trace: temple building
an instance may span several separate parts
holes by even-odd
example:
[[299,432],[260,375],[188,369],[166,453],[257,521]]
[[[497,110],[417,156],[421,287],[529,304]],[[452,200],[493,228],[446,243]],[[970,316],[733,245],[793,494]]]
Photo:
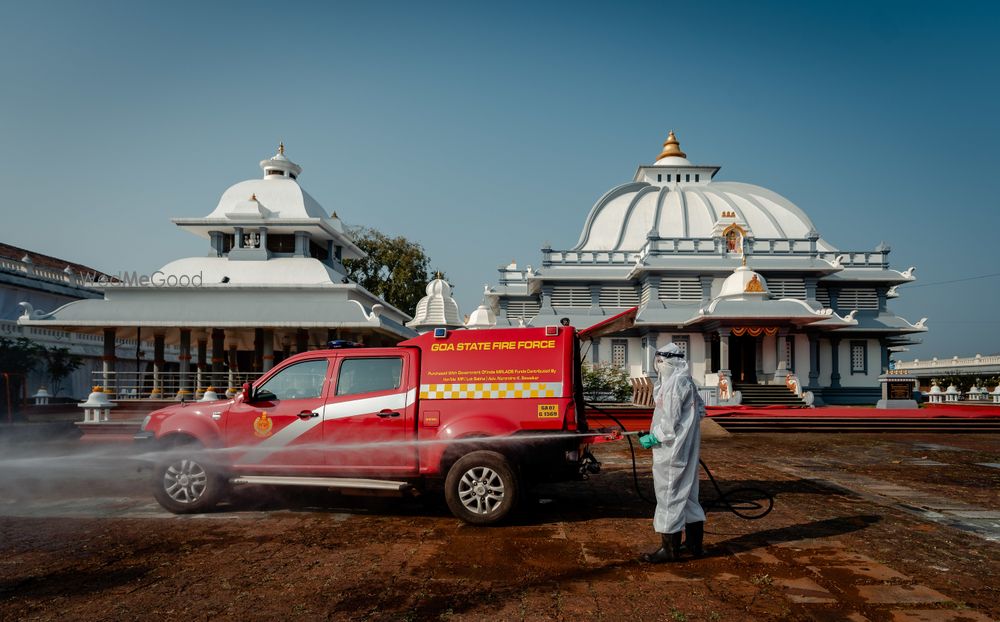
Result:
[[[42,310],[26,301],[18,325],[97,335],[103,340],[104,363],[94,380],[118,399],[167,399],[196,397],[211,384],[219,391],[235,392],[241,382],[255,377],[289,354],[322,347],[331,339],[346,339],[370,345],[390,345],[417,333],[404,325],[411,318],[349,279],[342,260],[365,257],[344,228],[336,213],[330,214],[298,184],[302,168],[286,157],[283,144],[274,156],[259,163],[264,176],[238,183],[226,189],[214,210],[203,218],[173,218],[175,225],[206,240],[207,255],[175,260],[150,275],[122,273],[115,282],[104,278],[93,285],[104,295]],[[124,338],[153,343],[153,374],[121,372],[114,344]],[[178,364],[168,367],[163,352],[170,346],[178,347]]]
[[914,281],[913,268],[901,272],[889,266],[889,247],[883,243],[873,250],[840,250],[820,236],[809,217],[788,199],[762,187],[715,179],[720,166],[691,164],[672,131],[654,164],[639,166],[633,180],[611,189],[589,210],[578,243],[564,250],[542,247],[541,264],[520,266],[515,262],[500,268],[499,283],[487,293],[499,325],[554,325],[564,318],[580,329],[634,306],[639,306],[635,327],[623,334],[595,342],[588,354],[591,362],[625,367],[633,377],[652,377],[654,350],[671,341],[679,344],[688,354],[694,378],[711,399],[725,401],[733,391],[750,391],[757,385],[784,385],[808,390],[818,403],[874,403],[879,397],[878,375],[889,368],[892,350],[915,342],[912,335],[926,330],[923,319],[914,325],[890,311],[888,301],[898,295],[896,287]]
[[[22,302],[41,308],[55,308],[76,300],[101,298],[102,294],[93,287],[94,280],[110,276],[87,266],[0,242],[0,338],[14,341],[22,337],[45,349],[65,348],[69,354],[80,357],[81,367],[61,378],[52,378],[47,367],[41,361],[21,379],[13,375],[1,389],[0,414],[6,419],[9,393],[11,407],[18,407],[22,401],[33,401],[32,397],[40,392],[50,401],[74,401],[86,396],[91,390],[92,373],[102,367],[102,340],[100,336],[76,333],[48,328],[19,326],[17,320],[23,311]],[[116,344],[116,353],[123,369],[135,370],[137,364],[142,365],[152,353],[148,345],[120,338]],[[171,360],[171,352],[167,348],[166,359]]]

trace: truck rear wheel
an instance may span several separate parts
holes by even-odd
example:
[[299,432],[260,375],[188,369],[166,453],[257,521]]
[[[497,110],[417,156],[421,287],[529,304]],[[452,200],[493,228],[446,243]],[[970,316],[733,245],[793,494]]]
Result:
[[448,472],[445,483],[445,497],[448,507],[455,516],[470,524],[479,525],[489,525],[501,521],[513,510],[519,500],[520,488],[516,475],[507,458],[498,452],[482,450],[470,453],[457,460]]
[[153,473],[154,496],[161,506],[174,514],[196,513],[211,509],[221,500],[227,488],[226,480],[217,467],[198,455],[197,451],[175,451],[155,466]]

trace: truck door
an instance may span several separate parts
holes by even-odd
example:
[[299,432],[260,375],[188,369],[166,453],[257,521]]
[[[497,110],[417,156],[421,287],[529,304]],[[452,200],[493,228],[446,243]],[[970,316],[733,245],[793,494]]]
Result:
[[323,437],[326,449],[326,463],[331,473],[362,476],[397,477],[417,474],[417,448],[412,442],[415,438],[416,404],[416,373],[414,352],[401,350],[384,354],[357,352],[343,353],[335,360],[336,370],[323,416]]
[[322,410],[327,392],[330,360],[325,357],[297,362],[280,369],[255,388],[251,399],[237,402],[230,408],[226,423],[226,445],[233,453],[233,462],[236,467],[263,472],[314,470],[324,465],[323,453],[319,446],[322,440]]

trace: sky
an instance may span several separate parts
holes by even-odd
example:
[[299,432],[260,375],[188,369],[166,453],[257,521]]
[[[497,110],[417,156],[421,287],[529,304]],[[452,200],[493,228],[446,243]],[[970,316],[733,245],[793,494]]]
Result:
[[590,208],[608,189],[631,180],[638,165],[652,163],[672,128],[692,163],[721,165],[717,179],[754,183],[784,195],[806,212],[824,238],[841,250],[869,250],[886,241],[894,268],[916,267],[917,283],[903,286],[889,307],[913,322],[927,316],[930,331],[900,359],[1000,353],[1000,262],[996,259],[1000,226],[1000,4],[987,2],[501,2],[2,2],[0,6],[0,108],[1,241],[112,272],[151,272],[175,258],[207,254],[208,242],[174,227],[170,218],[207,216],[228,185],[262,175],[257,165],[284,141],[288,156],[302,166],[301,186],[348,224],[372,227],[422,243],[434,269],[446,272],[463,314],[473,311],[502,263],[539,264],[544,243],[561,250],[575,246]]

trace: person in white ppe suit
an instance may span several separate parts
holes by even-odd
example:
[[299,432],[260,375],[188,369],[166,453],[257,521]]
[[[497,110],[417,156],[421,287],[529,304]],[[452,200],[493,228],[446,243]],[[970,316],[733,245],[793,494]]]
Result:
[[656,563],[676,561],[680,559],[682,532],[686,532],[685,548],[696,557],[702,554],[705,513],[698,501],[699,483],[700,422],[705,413],[704,404],[691,377],[689,367],[680,348],[674,342],[656,350],[655,365],[659,379],[654,388],[654,412],[649,433],[639,438],[642,446],[653,451],[652,473],[657,504],[653,522],[654,530],[661,535],[662,545],[657,551],[642,555],[642,561]]

